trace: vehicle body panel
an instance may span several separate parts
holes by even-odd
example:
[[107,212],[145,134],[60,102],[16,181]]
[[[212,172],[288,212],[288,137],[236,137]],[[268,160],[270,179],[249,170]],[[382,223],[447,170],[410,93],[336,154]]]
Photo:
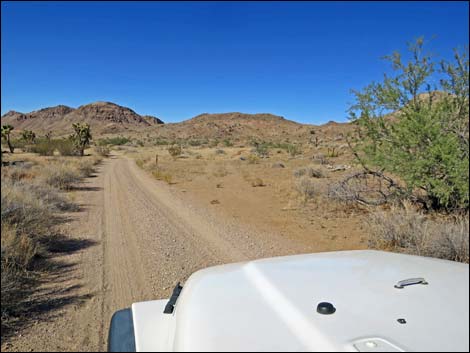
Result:
[[[196,272],[186,282],[172,314],[162,314],[166,301],[143,302],[132,305],[137,351],[468,351],[469,311],[469,270],[466,264],[415,256],[375,251],[345,251],[274,258],[214,267]],[[413,284],[400,289],[394,287],[399,281],[423,276],[428,284]],[[329,302],[337,309],[332,315],[321,315],[316,311],[319,302]],[[399,323],[401,318],[407,323]]]

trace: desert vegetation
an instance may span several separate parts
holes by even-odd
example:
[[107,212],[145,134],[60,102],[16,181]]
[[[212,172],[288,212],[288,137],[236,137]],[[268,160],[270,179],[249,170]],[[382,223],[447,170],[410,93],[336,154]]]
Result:
[[[398,52],[386,58],[391,61],[394,74],[386,77],[383,82],[370,84],[362,91],[354,91],[357,103],[351,107],[352,120],[357,126],[356,135],[353,135],[355,155],[364,168],[391,173],[401,180],[403,184],[401,190],[405,196],[421,202],[429,209],[437,210],[442,209],[450,211],[468,210],[469,201],[469,62],[466,53],[455,51],[455,62],[435,62],[432,57],[424,52],[424,39],[418,39],[415,43],[409,44],[410,59],[407,63]],[[436,74],[440,77],[439,85],[433,84]]]
[[420,38],[415,42],[409,44],[409,61],[405,60],[399,52],[385,58],[392,63],[393,74],[384,77],[383,82],[370,84],[361,91],[354,91],[356,102],[350,109],[352,121],[357,128],[350,136],[349,144],[355,158],[364,171],[350,177],[332,192],[337,196],[369,204],[383,204],[393,202],[394,206],[388,211],[373,212],[368,221],[371,231],[371,243],[373,247],[384,248],[453,260],[468,262],[469,162],[469,64],[467,51],[455,51],[453,62],[442,61],[438,62],[424,50],[424,39]]
[[[3,155],[1,174],[1,226],[2,230],[1,245],[1,303],[2,337],[8,336],[11,332],[24,326],[31,317],[28,312],[37,302],[38,294],[36,290],[42,279],[56,271],[58,267],[53,255],[59,247],[65,251],[68,243],[73,240],[60,233],[59,226],[65,213],[77,211],[78,207],[67,192],[78,186],[83,178],[91,176],[102,157],[95,155],[90,155],[80,158],[67,156],[76,155],[76,148],[70,139],[58,140],[44,139],[38,141],[33,131],[24,131],[21,138],[34,146],[27,152]],[[42,298],[43,305],[47,305],[47,298]],[[2,132],[11,129],[2,127]],[[57,149],[60,155],[53,155]]]
[[2,141],[3,140],[5,140],[8,146],[10,153],[14,153],[14,148],[11,142],[10,136],[12,131],[14,128],[14,127],[8,124],[6,125],[2,125],[1,130]]

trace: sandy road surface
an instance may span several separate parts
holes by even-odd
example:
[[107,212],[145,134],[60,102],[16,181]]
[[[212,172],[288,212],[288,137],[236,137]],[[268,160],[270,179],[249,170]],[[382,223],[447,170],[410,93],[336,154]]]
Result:
[[154,179],[136,166],[134,161],[123,156],[112,156],[99,167],[96,176],[87,180],[76,194],[77,200],[83,207],[83,212],[71,216],[72,221],[63,228],[65,234],[87,241],[89,245],[78,251],[62,255],[60,260],[69,269],[60,279],[45,285],[55,287],[52,296],[63,301],[63,305],[53,309],[24,331],[21,336],[14,337],[8,346],[4,346],[2,350],[14,350],[35,351],[41,350],[92,351],[106,349],[109,321],[113,312],[129,306],[134,302],[168,297],[177,281],[184,282],[187,277],[197,270],[208,266],[271,256],[306,252],[312,250],[300,242],[267,232],[245,228],[233,220],[223,219],[209,208],[197,207],[180,191]]

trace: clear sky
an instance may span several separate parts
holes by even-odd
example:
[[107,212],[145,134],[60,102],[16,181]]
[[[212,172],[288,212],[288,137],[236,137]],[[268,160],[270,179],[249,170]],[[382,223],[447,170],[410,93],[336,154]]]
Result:
[[167,122],[177,122],[204,112],[270,112],[296,121],[318,124],[331,120],[346,121],[348,103],[352,101],[350,88],[360,88],[373,80],[379,80],[388,66],[379,58],[396,50],[404,50],[407,42],[422,35],[431,40],[427,48],[443,57],[450,57],[454,47],[467,45],[469,40],[469,2],[237,2],[1,2],[1,113],[11,110],[26,112],[49,106],[64,104],[74,107],[96,101],[109,101],[132,108],[138,113],[158,116]]

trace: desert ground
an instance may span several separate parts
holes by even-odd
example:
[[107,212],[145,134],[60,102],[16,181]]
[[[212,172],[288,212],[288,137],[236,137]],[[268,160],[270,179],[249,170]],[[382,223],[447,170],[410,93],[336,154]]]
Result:
[[[76,350],[83,351],[106,350],[107,331],[112,313],[137,301],[168,298],[177,282],[183,282],[195,271],[213,265],[237,262],[266,257],[315,252],[367,248],[367,234],[362,221],[365,210],[333,202],[324,196],[329,184],[349,171],[345,170],[332,172],[327,165],[314,162],[302,154],[293,157],[281,149],[271,149],[267,158],[252,158],[252,147],[186,147],[176,159],[169,154],[166,146],[140,148],[124,146],[116,148],[94,168],[93,173],[83,179],[71,190],[62,192],[80,208],[64,214],[67,220],[56,227],[69,239],[69,247],[53,254],[54,269],[41,274],[40,285],[30,301],[38,302],[24,326],[2,342],[2,351]],[[32,161],[41,164],[48,158],[22,152],[4,156],[4,160]],[[298,188],[300,180],[312,180],[312,195]],[[303,175],[309,167],[320,173],[315,177]],[[19,168],[12,165],[2,169]]]

